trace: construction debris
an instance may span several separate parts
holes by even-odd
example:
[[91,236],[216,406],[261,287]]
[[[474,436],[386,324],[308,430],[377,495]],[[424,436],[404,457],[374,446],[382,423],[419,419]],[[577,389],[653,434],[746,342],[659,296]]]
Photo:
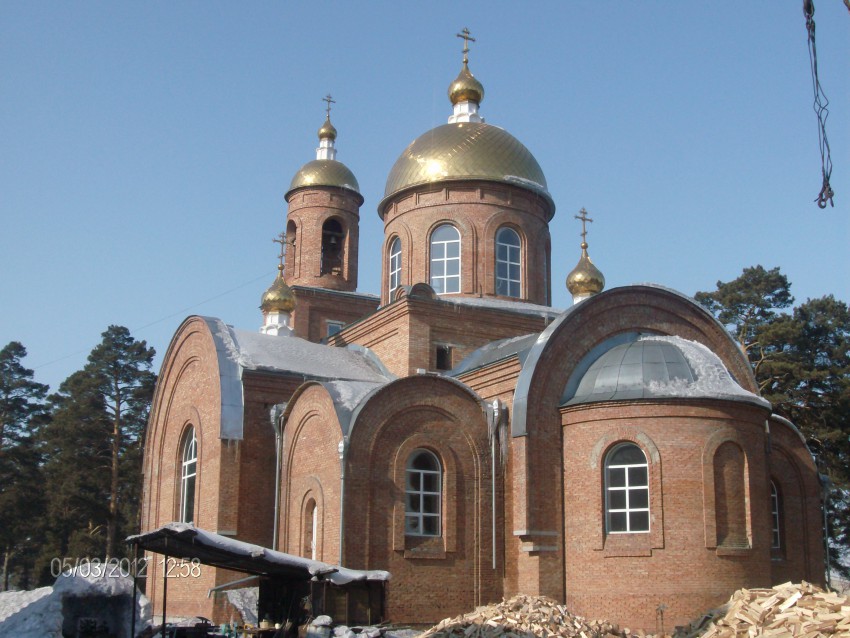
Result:
[[[684,638],[813,638],[823,636],[850,637],[850,597],[826,591],[807,582],[796,584],[788,582],[769,589],[741,589],[734,593],[728,603],[684,627],[677,627],[672,636]],[[421,635],[420,638],[589,638],[654,637],[641,630],[633,630],[607,620],[589,620],[570,613],[566,607],[547,597],[519,595],[500,603],[480,607],[468,614],[445,619]]]

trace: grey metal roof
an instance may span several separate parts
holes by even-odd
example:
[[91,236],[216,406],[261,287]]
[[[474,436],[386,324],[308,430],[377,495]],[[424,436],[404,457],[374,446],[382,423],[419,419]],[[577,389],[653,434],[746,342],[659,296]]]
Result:
[[515,355],[519,358],[520,364],[524,362],[529,351],[541,333],[533,333],[525,335],[494,341],[479,348],[462,360],[457,366],[447,373],[450,376],[458,376],[475,369],[480,368]]
[[467,297],[448,295],[442,295],[437,298],[441,301],[461,305],[479,307],[507,311],[526,315],[539,316],[552,321],[565,311],[555,308],[522,301],[514,301],[505,299],[489,297]]
[[769,408],[769,402],[740,387],[733,379],[717,355],[701,344],[674,336],[642,335],[632,342],[615,345],[596,358],[581,376],[573,394],[568,391],[577,384],[568,382],[562,405],[573,405],[600,401],[657,398],[718,398],[748,402]]
[[389,379],[371,358],[353,349],[332,347],[313,343],[294,336],[276,336],[235,329],[216,318],[202,317],[210,331],[215,345],[218,362],[222,403],[220,437],[224,439],[242,439],[244,403],[242,377],[244,370],[296,375],[309,379],[336,381],[343,380],[382,383]]

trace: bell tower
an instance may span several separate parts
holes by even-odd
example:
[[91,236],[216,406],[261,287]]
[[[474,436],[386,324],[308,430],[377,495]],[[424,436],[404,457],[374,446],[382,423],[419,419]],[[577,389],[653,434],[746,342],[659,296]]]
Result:
[[344,164],[336,160],[335,141],[338,133],[330,120],[330,110],[334,100],[329,95],[323,98],[326,103],[326,120],[318,130],[319,146],[316,150],[316,159],[305,164],[295,175],[285,196],[288,206],[287,221],[285,233],[286,249],[285,278],[288,284],[324,288],[343,291],[355,291],[357,286],[359,229],[359,209],[363,202],[355,176]]

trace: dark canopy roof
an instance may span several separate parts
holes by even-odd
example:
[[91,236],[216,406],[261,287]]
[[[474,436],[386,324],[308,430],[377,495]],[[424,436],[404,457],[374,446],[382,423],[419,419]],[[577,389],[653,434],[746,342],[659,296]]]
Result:
[[142,549],[172,557],[189,560],[197,559],[203,564],[256,575],[285,577],[298,580],[309,580],[314,577],[327,579],[337,585],[344,585],[350,582],[370,580],[382,581],[389,580],[390,574],[385,571],[367,571],[353,570],[291,555],[230,538],[201,529],[186,523],[169,523],[157,529],[127,538],[127,543],[135,545]]

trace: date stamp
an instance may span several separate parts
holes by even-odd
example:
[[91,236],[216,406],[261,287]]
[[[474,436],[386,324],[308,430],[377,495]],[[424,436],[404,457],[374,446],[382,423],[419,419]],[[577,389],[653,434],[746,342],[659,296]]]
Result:
[[159,575],[163,575],[167,578],[197,578],[201,576],[201,561],[195,557],[190,560],[180,558],[168,557],[157,559],[151,559],[143,557],[137,559],[125,558],[115,558],[103,559],[86,557],[82,558],[54,557],[50,562],[51,574],[56,579],[60,574],[65,576],[78,575],[83,577],[110,578],[129,577],[134,575],[138,578],[146,578],[152,565],[157,569]]

